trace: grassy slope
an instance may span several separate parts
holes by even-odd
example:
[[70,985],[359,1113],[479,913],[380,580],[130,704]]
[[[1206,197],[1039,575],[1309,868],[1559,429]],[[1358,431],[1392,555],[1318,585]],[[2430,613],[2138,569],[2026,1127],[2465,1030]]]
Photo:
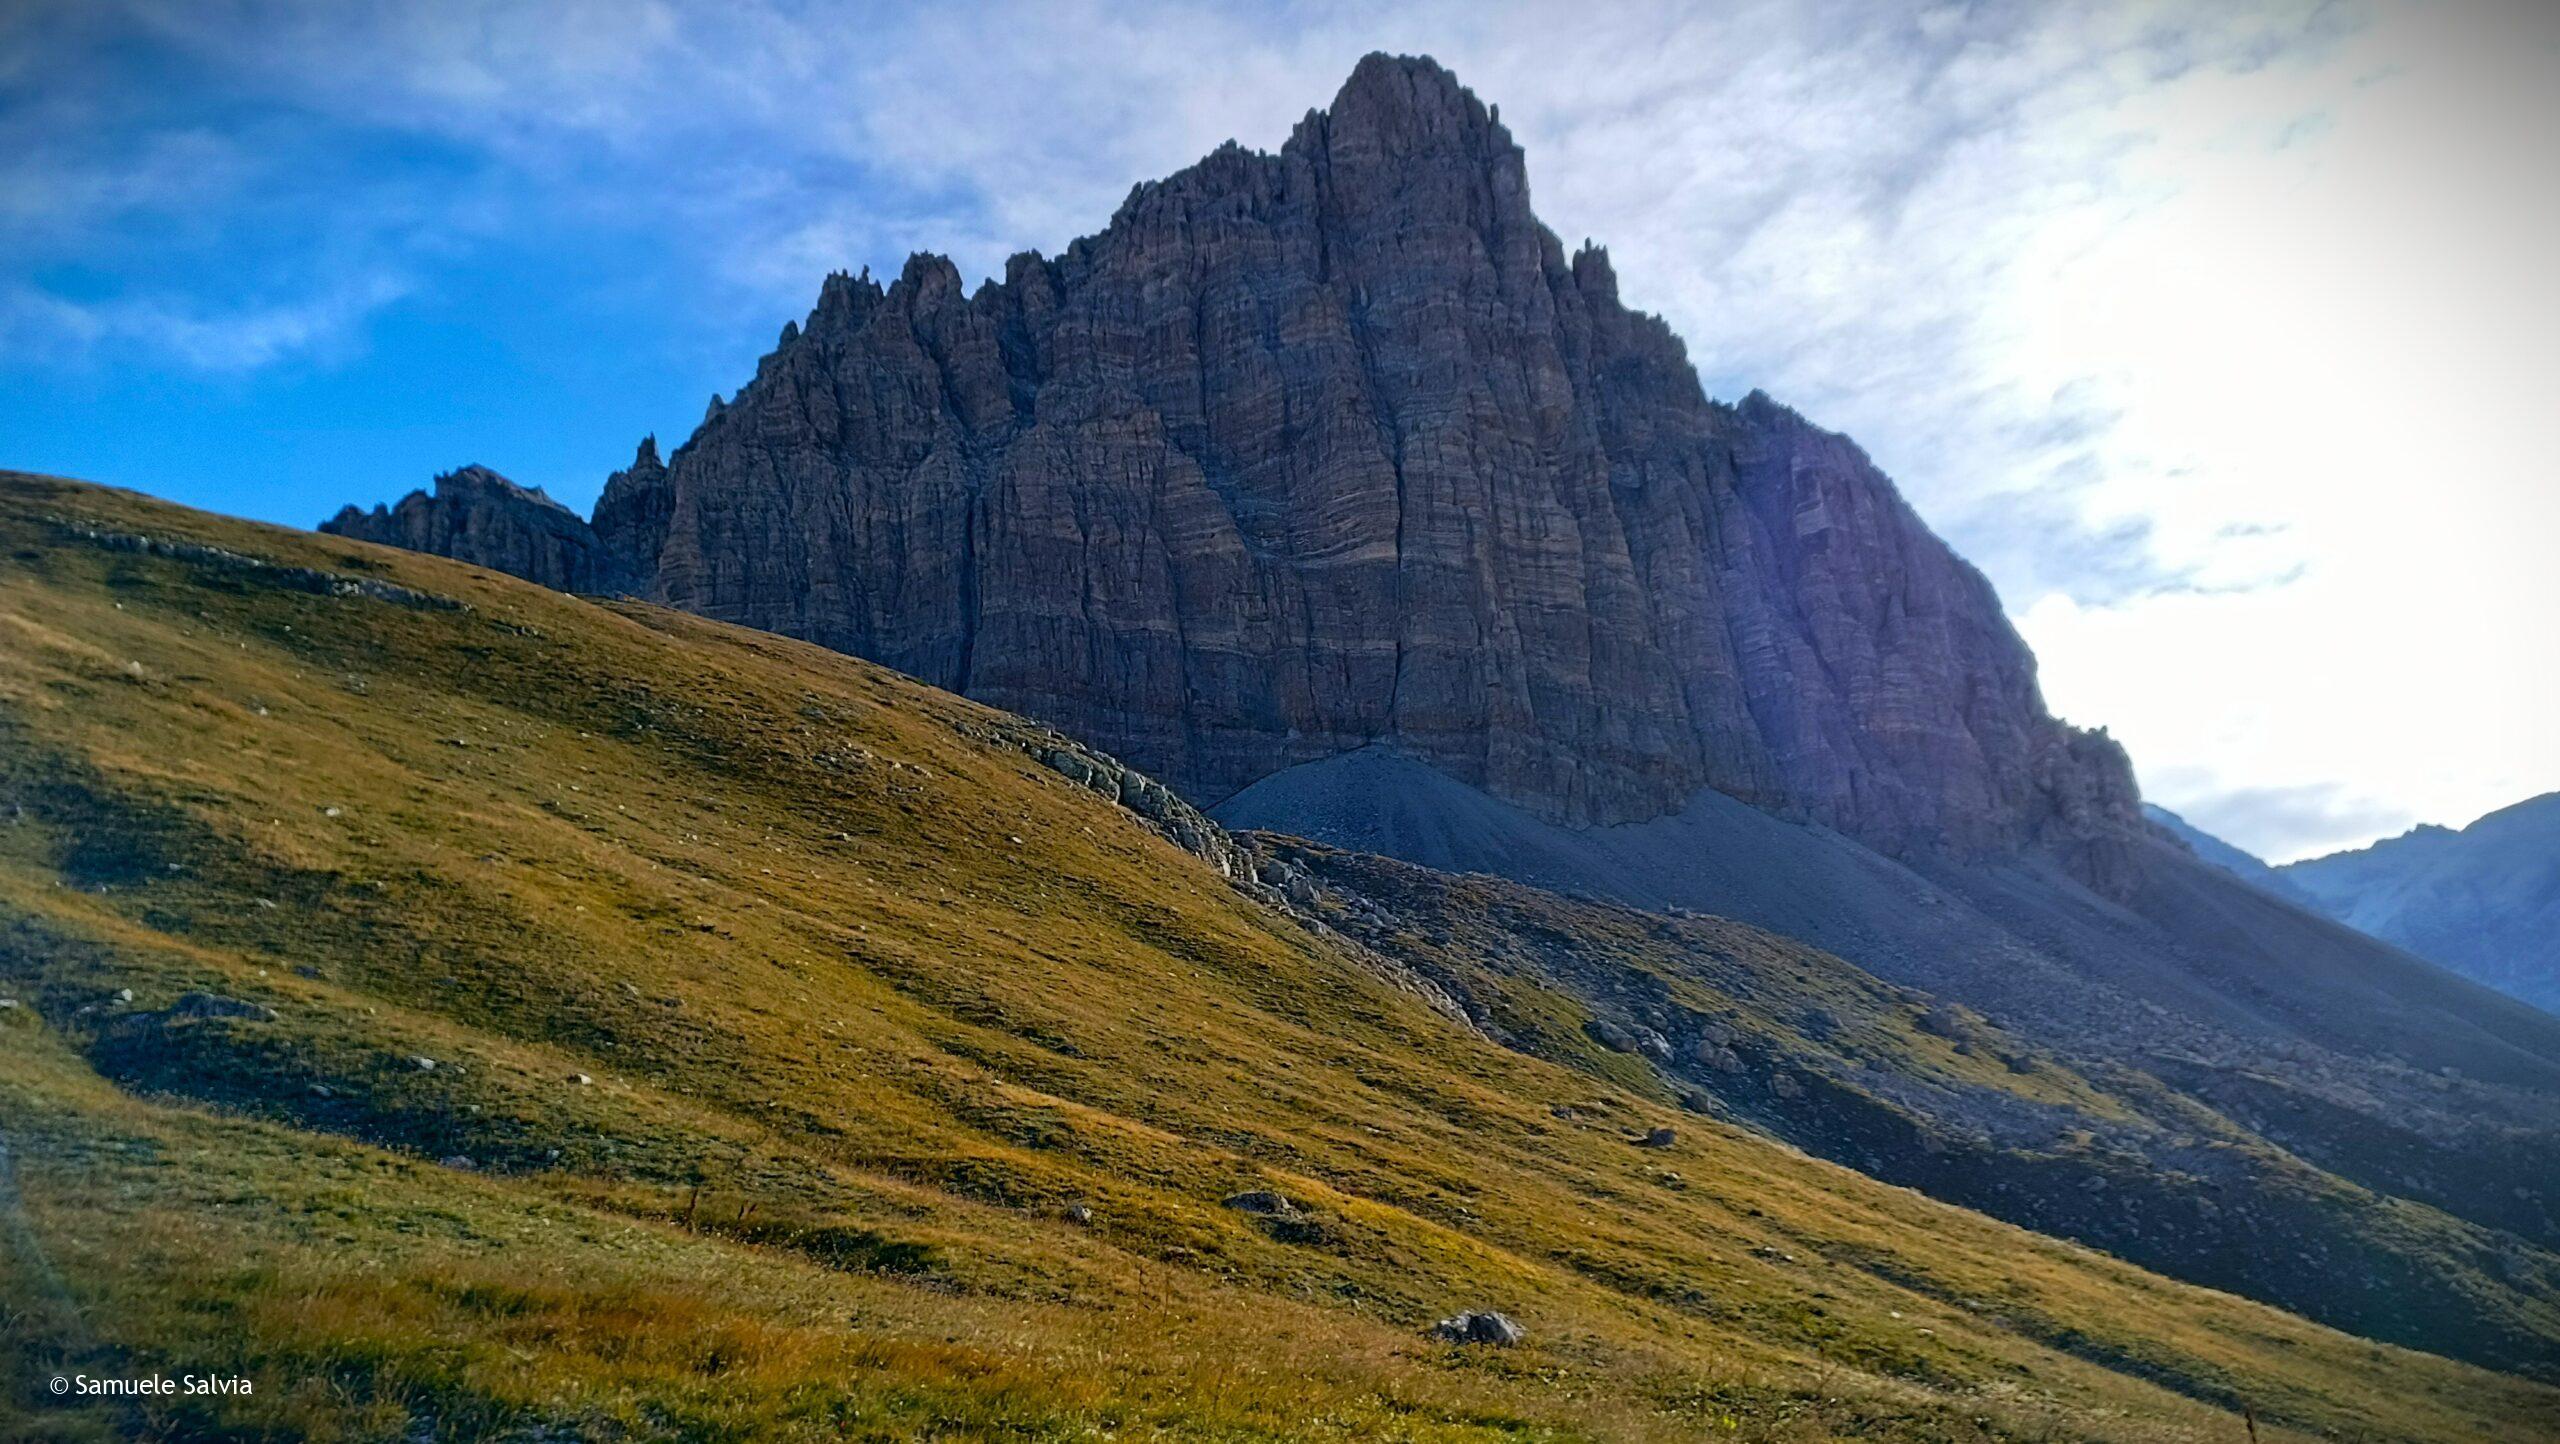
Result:
[[[1345,931],[1438,982],[1495,1036],[1521,1049],[1754,1123],[1809,1151],[1897,1184],[2370,1336],[2550,1379],[2560,1358],[2560,1260],[2524,1241],[2326,1173],[2209,1106],[2128,1065],[2072,1065],[1964,1009],[1936,1006],[1810,946],[1720,918],[1655,915],[1605,901],[1569,898],[1485,875],[1458,875],[1262,834],[1263,852],[1309,870],[1326,888],[1316,907]],[[1653,1029],[1674,1044],[1659,1066],[1596,1045],[1557,997],[1576,998],[1622,1028]],[[1694,1047],[1709,1025],[1731,1038],[1735,1055],[1712,1067]],[[2532,1153],[2517,1154],[2514,1171],[2530,1178]]]
[[[2380,1438],[2528,1437],[2560,1407],[2555,1391],[2345,1336],[1927,1201],[1473,1035],[1027,758],[970,740],[992,714],[840,655],[646,608],[604,609],[445,562],[213,519],[116,492],[0,476],[0,996],[0,1124],[12,1165],[0,1206],[6,1435],[390,1438],[429,1418],[458,1438],[555,1423],[594,1433],[834,1438],[1157,1430],[1198,1437],[1802,1437],[2230,1439],[2239,1423],[2209,1401],[2248,1401],[2271,1438],[2298,1427]],[[238,1369],[259,1381],[249,1398],[57,1411],[35,1382],[68,1362],[95,1372]],[[118,551],[65,529],[62,518],[403,584],[468,606],[414,606],[219,560]],[[1450,1350],[1421,1337],[1435,1314],[1502,1306],[1533,1330],[1519,1351]],[[1245,1187],[1277,1188],[1310,1206],[1308,1226],[1272,1231],[1218,1203]],[[271,1004],[274,1020],[163,1016],[189,988]],[[1668,1151],[1623,1141],[1657,1123],[1681,1129]]]

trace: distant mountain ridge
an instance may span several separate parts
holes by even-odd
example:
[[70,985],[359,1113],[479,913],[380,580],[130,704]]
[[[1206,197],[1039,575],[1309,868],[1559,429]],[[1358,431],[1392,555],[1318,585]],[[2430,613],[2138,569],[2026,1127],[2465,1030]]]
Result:
[[2503,807],[2458,830],[2429,825],[2359,849],[2293,863],[2276,870],[2278,877],[2332,915],[2361,930],[2555,1013],[2560,1013],[2560,792]]
[[2272,895],[2323,913],[2329,911],[2278,869],[2250,853],[2187,822],[2182,816],[2156,804],[2144,803],[2145,817],[2203,860]]
[[2146,816],[2205,861],[2260,890],[2316,911],[2488,986],[2560,1015],[2560,792],[2494,811],[2461,830],[2429,824],[2364,847],[2275,867],[2164,809],[2146,803]]
[[2122,749],[2045,711],[2030,657],[1984,578],[1935,538],[1858,448],[1756,392],[1735,406],[1711,401],[1664,322],[1623,305],[1605,251],[1568,252],[1531,212],[1523,155],[1493,112],[1431,60],[1374,55],[1272,155],[1229,144],[1180,175],[1135,187],[1107,229],[1050,258],[1025,254],[972,294],[948,259],[919,254],[890,285],[838,273],[743,388],[663,463],[652,444],[611,480],[584,537],[485,484],[333,518],[323,530],[461,557],[572,591],[611,581],[695,613],[814,640],[1074,732],[1208,805],[1282,768],[1383,744],[1554,821],[1582,826],[1668,816],[1705,787],[1899,851],[1988,856],[2039,845],[2101,880],[2140,821]]

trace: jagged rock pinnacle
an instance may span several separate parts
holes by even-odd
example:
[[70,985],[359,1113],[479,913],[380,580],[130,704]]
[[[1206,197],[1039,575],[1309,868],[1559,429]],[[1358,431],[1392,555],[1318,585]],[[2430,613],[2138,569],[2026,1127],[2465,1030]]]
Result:
[[942,686],[1051,722],[1211,803],[1275,769],[1385,744],[1556,820],[1586,824],[1653,817],[1708,787],[1893,848],[1983,853],[2059,838],[2077,867],[2101,875],[2110,828],[2138,829],[2130,771],[2114,744],[2067,730],[2043,709],[2029,656],[1982,578],[1934,538],[1857,448],[1756,395],[1736,408],[1710,402],[1669,329],[1623,306],[1605,250],[1567,251],[1531,213],[1525,159],[1489,109],[1433,60],[1372,54],[1276,154],[1225,146],[1185,171],[1135,188],[1110,225],[1051,259],[1023,255],[972,295],[947,257],[917,253],[890,287],[837,273],[744,389],[662,468],[649,455],[610,482],[596,519],[598,542],[662,601],[866,655]]

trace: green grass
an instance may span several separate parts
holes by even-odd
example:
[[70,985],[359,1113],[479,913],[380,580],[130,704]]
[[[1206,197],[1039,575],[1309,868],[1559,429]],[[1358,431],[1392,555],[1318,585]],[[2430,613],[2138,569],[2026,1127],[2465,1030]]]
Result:
[[[1929,1201],[1679,1110],[1643,1079],[1544,1062],[1450,1023],[1376,963],[1254,902],[1120,812],[987,737],[1002,719],[854,659],[645,607],[582,603],[451,563],[206,517],[117,492],[0,478],[0,997],[0,1127],[16,1169],[0,1288],[0,1435],[35,1438],[405,1439],[423,1421],[446,1436],[623,1438],[2238,1439],[2244,1400],[2268,1437],[2527,1438],[2560,1411],[2559,1391],[2346,1336]],[[36,1382],[74,1364],[94,1373],[240,1372],[253,1395],[121,1410],[56,1407]],[[210,555],[119,550],[64,524],[208,545],[464,603],[359,594]],[[1458,1350],[1427,1339],[1431,1318],[1499,1306],[1532,1331],[1518,1351]],[[1277,1230],[1219,1204],[1242,1188],[1275,1188],[1306,1206],[1307,1226]],[[271,1005],[274,1020],[152,1017],[192,989]],[[1559,997],[1514,978],[1516,1014],[1571,1019]],[[1625,1135],[1668,1123],[1681,1142],[1641,1151]]]

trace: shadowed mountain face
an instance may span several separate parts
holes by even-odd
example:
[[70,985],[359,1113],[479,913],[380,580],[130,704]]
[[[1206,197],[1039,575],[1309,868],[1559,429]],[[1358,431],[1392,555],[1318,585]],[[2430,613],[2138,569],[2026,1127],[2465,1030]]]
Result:
[[[1827,948],[1886,978],[1962,999],[2045,1039],[2124,1057],[2207,1056],[2238,1077],[2281,1060],[2296,1087],[2324,1074],[2366,1078],[2339,1093],[2345,1104],[2386,1072],[2400,1080],[2360,1105],[2404,1123],[2435,1115],[2443,1069],[2513,1086],[2540,1100],[2525,1111],[2544,1129],[2560,1122],[2560,1021],[2237,881],[2164,840],[2136,846],[2124,898],[2103,897],[2033,860],[1972,865],[1889,859],[1827,829],[1786,823],[1708,791],[1671,818],[1588,830],[1557,827],[1393,752],[1372,750],[1280,773],[1220,805],[1213,814],[1228,827],[1280,831],[1453,872],[1487,872],[1563,892],[1732,917]],[[2466,1135],[2463,1118],[2487,1116],[2476,1101],[2458,1102],[2440,1118],[2448,1140]],[[2538,1202],[2525,1213],[2530,1228],[2560,1239],[2560,1218]]]
[[[1374,56],[1273,155],[1228,146],[1179,176],[1136,188],[1107,229],[1050,260],[1025,254],[972,295],[948,260],[919,255],[890,286],[838,274],[747,385],[662,466],[652,447],[611,481],[593,523],[597,544],[642,593],[697,613],[814,640],[1063,727],[1210,803],[1284,767],[1383,742],[1549,820],[1585,825],[1666,816],[1704,787],[1885,847],[1978,857],[2042,842],[2104,880],[2137,816],[2129,768],[2113,743],[2057,724],[2039,701],[2032,662],[1983,578],[1934,538],[1859,449],[1756,393],[1735,407],[1710,401],[1667,327],[1622,305],[1604,252],[1568,253],[1531,213],[1522,154],[1489,110],[1432,62]],[[424,503],[441,525],[348,511],[327,530],[455,555],[570,590],[593,584],[586,552],[531,549],[468,514],[508,502],[476,490]]]

